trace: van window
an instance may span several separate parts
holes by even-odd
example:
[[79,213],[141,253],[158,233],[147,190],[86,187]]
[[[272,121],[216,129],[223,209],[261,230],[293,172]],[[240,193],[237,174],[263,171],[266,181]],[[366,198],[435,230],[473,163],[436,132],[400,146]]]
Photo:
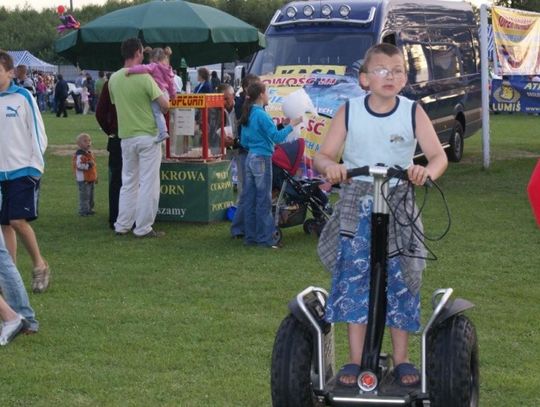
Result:
[[474,72],[481,72],[481,68],[480,47],[479,41],[477,36],[475,35],[473,35],[473,46],[475,55],[476,63],[476,71]]
[[405,62],[408,73],[408,82],[411,84],[428,81],[430,79],[429,68],[431,57],[431,52],[427,40],[427,34],[422,32],[405,30],[401,32],[400,36],[402,45],[402,51],[405,58]]
[[431,47],[433,62],[433,69],[434,79],[441,79],[457,77],[461,76],[459,52],[456,46],[449,44],[432,44]]
[[346,67],[346,74],[358,76],[358,69],[366,51],[373,43],[373,36],[354,33],[330,33],[326,32],[308,33],[296,33],[267,36],[267,47],[257,53],[249,71],[258,75],[273,73],[277,66],[298,65],[337,65]]
[[477,73],[476,56],[475,50],[474,50],[471,32],[467,29],[459,29],[454,33],[453,37],[459,49],[462,58],[461,58],[463,73],[465,75],[473,74]]

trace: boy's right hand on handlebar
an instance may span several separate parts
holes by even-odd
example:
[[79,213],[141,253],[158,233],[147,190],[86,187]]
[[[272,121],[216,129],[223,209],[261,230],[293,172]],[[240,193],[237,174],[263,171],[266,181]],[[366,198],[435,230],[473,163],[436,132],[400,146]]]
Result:
[[333,184],[337,184],[346,180],[347,178],[347,168],[342,164],[334,164],[328,165],[325,169],[325,177],[327,181]]

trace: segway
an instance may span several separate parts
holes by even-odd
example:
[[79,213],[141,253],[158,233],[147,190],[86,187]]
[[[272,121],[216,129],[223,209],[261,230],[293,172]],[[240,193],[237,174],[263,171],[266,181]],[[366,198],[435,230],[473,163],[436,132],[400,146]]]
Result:
[[290,313],[282,322],[276,335],[272,356],[271,375],[272,402],[274,407],[357,406],[395,406],[478,407],[479,391],[478,347],[475,326],[462,312],[475,306],[468,301],[458,298],[452,299],[453,288],[437,289],[432,296],[433,313],[421,331],[421,363],[419,386],[410,388],[396,385],[392,372],[392,357],[381,353],[381,349],[385,326],[386,311],[387,249],[388,240],[389,208],[385,199],[388,195],[389,188],[387,180],[392,177],[406,180],[406,172],[382,166],[356,168],[348,171],[348,178],[361,175],[371,175],[374,180],[374,202],[372,218],[371,267],[370,294],[367,329],[357,387],[350,388],[340,385],[335,376],[334,340],[333,325],[325,321],[324,316],[328,294],[323,288],[307,287],[288,303]]

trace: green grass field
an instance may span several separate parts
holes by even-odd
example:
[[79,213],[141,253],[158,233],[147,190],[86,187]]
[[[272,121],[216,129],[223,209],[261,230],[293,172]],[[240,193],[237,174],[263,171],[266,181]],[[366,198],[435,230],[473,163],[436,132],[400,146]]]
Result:
[[[107,176],[105,139],[92,116],[73,116],[66,119],[45,115],[49,144],[46,173],[43,179],[39,220],[34,223],[43,253],[52,267],[53,279],[48,293],[29,296],[42,327],[38,335],[18,337],[12,344],[0,350],[0,406],[270,406],[269,374],[271,353],[276,329],[287,313],[286,302],[307,285],[329,286],[329,277],[315,257],[316,240],[297,227],[284,230],[284,249],[277,251],[243,247],[242,243],[229,238],[227,222],[207,225],[161,223],[156,226],[168,234],[163,239],[147,240],[114,236],[107,224]],[[452,229],[445,239],[431,245],[440,260],[428,264],[423,287],[424,318],[428,315],[430,294],[437,287],[453,287],[458,295],[477,304],[469,314],[476,325],[479,337],[482,406],[540,406],[540,378],[536,369],[540,360],[539,299],[540,231],[534,221],[525,191],[530,175],[540,155],[539,118],[535,116],[501,115],[492,117],[492,167],[483,171],[480,133],[466,140],[463,163],[452,164],[440,183],[445,192],[452,214]],[[77,188],[70,168],[75,136],[84,130],[94,137],[101,180],[96,190],[97,216],[85,218],[77,216]],[[423,218],[429,232],[435,233],[442,228],[442,206],[434,193]],[[31,264],[21,246],[18,265],[25,283],[30,286]],[[344,362],[346,352],[343,327],[338,327],[338,364]]]

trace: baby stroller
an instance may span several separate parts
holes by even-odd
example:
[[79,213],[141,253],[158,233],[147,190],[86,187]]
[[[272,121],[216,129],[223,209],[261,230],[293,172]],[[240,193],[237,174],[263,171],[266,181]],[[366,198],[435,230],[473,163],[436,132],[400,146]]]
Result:
[[[281,229],[302,224],[305,233],[319,236],[331,212],[331,207],[328,202],[328,198],[319,186],[325,182],[319,179],[304,179],[294,178],[301,163],[304,152],[305,144],[303,137],[293,141],[276,145],[272,160],[272,180],[273,192],[279,193],[273,205],[273,211],[275,223],[274,243],[279,243],[282,239]],[[314,218],[306,219],[309,210]]]

